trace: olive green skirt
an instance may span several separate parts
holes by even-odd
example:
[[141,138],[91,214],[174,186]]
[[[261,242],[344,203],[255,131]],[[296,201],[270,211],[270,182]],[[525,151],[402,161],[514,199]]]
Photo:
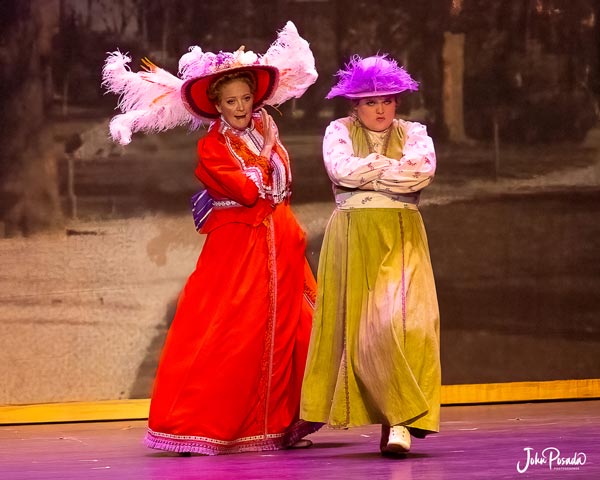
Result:
[[302,391],[301,418],[340,427],[356,426],[369,424],[406,425],[414,436],[422,436],[439,430],[441,374],[439,352],[439,312],[433,274],[426,235],[420,213],[415,207],[366,209],[336,210],[329,220],[322,247],[318,272],[318,293],[310,345]]

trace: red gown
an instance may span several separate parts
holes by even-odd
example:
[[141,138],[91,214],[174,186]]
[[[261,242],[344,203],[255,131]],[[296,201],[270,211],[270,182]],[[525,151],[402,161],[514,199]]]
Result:
[[[299,420],[300,392],[307,353],[316,285],[305,257],[305,235],[291,211],[287,195],[291,178],[287,154],[278,141],[273,150],[278,161],[275,169],[258,156],[259,147],[219,120],[198,143],[199,163],[195,173],[215,200],[215,207],[201,230],[207,237],[195,269],[180,295],[175,316],[166,339],[155,381],[145,442],[148,447],[177,452],[193,452],[211,455],[249,451],[274,450],[288,447],[322,425]],[[255,117],[252,137],[262,142],[260,119]],[[277,206],[269,193],[281,193]]]

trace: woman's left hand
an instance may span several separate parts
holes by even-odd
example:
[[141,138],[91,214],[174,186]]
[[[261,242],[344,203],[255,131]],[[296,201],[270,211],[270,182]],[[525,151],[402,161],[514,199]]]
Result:
[[264,108],[260,108],[260,112],[263,126],[263,130],[264,144],[262,149],[260,155],[267,158],[270,158],[272,148],[275,143],[275,130],[272,117],[268,114]]

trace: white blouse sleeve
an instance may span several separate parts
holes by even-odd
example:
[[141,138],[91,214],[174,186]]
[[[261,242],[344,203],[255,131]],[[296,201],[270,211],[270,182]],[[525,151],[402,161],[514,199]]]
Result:
[[402,158],[394,159],[376,153],[372,153],[365,157],[359,157],[354,155],[348,129],[342,121],[336,119],[327,127],[323,142],[324,163],[329,176],[333,183],[345,187],[394,193],[405,193],[422,189],[431,182],[435,173],[436,159],[432,140],[427,134],[425,126],[419,123],[402,121],[397,122],[403,127],[406,138]]

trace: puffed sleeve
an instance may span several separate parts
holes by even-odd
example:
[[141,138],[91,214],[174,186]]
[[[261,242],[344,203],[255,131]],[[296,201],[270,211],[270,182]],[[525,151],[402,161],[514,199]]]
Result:
[[351,188],[359,188],[379,178],[380,173],[391,165],[392,161],[384,156],[373,153],[365,157],[359,157],[354,155],[351,139],[346,125],[340,120],[334,120],[326,129],[323,141],[323,155],[326,170],[332,182],[338,185]]
[[424,126],[415,122],[396,122],[397,128],[403,128],[406,138],[402,159],[393,159],[377,153],[372,153],[364,157],[355,156],[353,150],[348,129],[342,120],[335,120],[327,127],[323,142],[323,151],[325,166],[329,176],[333,183],[345,187],[394,193],[405,193],[422,189],[432,181],[435,171],[436,162],[432,139],[428,136]]
[[259,197],[259,190],[256,184],[243,171],[239,161],[233,158],[224,142],[220,141],[218,136],[207,135],[198,142],[198,165],[195,171],[196,175],[212,194],[216,193],[224,198],[233,200],[245,206],[253,206]]

